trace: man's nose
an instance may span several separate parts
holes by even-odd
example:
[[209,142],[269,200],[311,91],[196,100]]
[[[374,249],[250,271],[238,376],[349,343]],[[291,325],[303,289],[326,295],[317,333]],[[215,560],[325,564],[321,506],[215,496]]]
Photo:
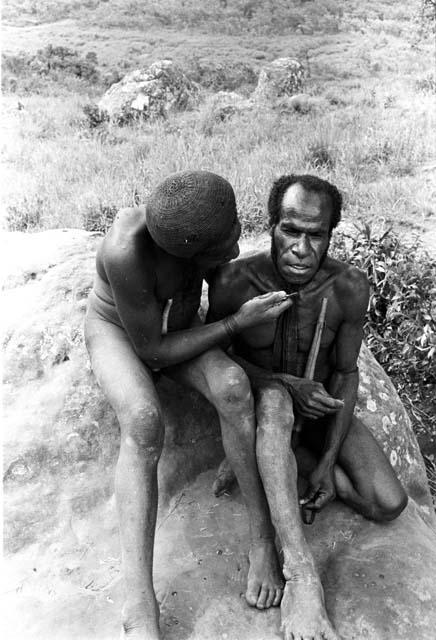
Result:
[[299,258],[302,259],[308,255],[310,251],[309,243],[306,235],[302,234],[295,243],[292,248],[293,253]]

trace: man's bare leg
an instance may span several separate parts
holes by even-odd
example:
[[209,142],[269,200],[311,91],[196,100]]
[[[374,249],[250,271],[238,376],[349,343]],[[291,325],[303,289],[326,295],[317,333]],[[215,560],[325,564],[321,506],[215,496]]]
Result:
[[293,423],[293,412],[292,401],[287,391],[279,384],[269,383],[258,388],[256,394],[257,430],[257,455],[260,472],[270,508],[272,520],[281,543],[283,555],[283,572],[286,584],[281,606],[282,628],[286,640],[336,640],[337,636],[328,618],[325,607],[323,590],[319,576],[316,570],[313,558],[303,532],[297,489],[297,467],[295,457],[291,449],[291,439]]
[[115,490],[119,522],[123,573],[127,595],[122,612],[122,621],[125,637],[131,640],[160,640],[159,623],[159,610],[152,583],[152,565],[157,506],[157,465],[163,445],[164,427],[161,419],[159,402],[150,373],[137,357],[126,334],[114,325],[97,320],[87,323],[86,336],[94,373],[107,398],[116,412],[121,431],[120,450],[116,469]]
[[219,349],[214,349],[191,361],[168,370],[170,377],[201,392],[215,407],[219,416],[224,447],[228,461],[236,476],[248,511],[251,544],[249,554],[250,566],[249,570],[246,597],[248,603],[261,609],[279,605],[282,595],[283,582],[274,541],[275,533],[271,524],[269,511],[257,466],[255,448],[255,419],[254,408],[250,385],[243,370]]
[[[334,471],[335,484],[337,495],[341,500],[368,519],[380,522],[385,522],[395,519],[404,510],[408,500],[407,495],[383,451],[371,433],[361,420],[354,416],[347,435],[342,445]],[[324,433],[322,421],[311,422],[310,427],[304,431],[303,438],[305,445],[318,456],[322,450]]]

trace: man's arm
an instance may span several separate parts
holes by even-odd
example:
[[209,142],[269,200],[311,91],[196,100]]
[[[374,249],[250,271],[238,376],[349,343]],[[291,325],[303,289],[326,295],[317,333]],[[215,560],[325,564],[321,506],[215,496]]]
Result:
[[107,252],[104,261],[104,267],[112,289],[116,306],[124,327],[140,359],[153,369],[164,368],[191,359],[218,344],[228,345],[232,334],[255,323],[275,318],[289,306],[284,292],[276,292],[248,301],[243,308],[239,308],[233,313],[216,322],[162,335],[162,309],[155,296],[155,281],[154,270],[149,260],[146,249],[138,238],[133,237],[111,252]]
[[344,311],[344,319],[340,326],[335,339],[336,355],[336,362],[335,369],[331,377],[328,392],[335,398],[343,400],[343,407],[329,418],[323,453],[315,470],[311,475],[309,487],[303,500],[306,509],[317,511],[334,498],[333,469],[338,457],[341,446],[349,430],[357,397],[358,381],[357,361],[363,337],[363,327],[369,296],[369,286],[365,275],[356,269],[352,269],[346,276],[346,282],[339,282],[337,294]]
[[[270,371],[248,361],[237,354],[231,353],[230,357],[242,367],[253,382],[262,381],[279,381],[287,388],[296,403],[298,410],[304,417],[317,418],[324,415],[336,412],[343,404],[330,396],[321,383],[309,380],[284,373]],[[222,267],[216,271],[210,282],[209,291],[209,309],[206,320],[208,322],[213,322],[221,319],[232,312],[246,299],[249,286],[237,266],[237,262]]]

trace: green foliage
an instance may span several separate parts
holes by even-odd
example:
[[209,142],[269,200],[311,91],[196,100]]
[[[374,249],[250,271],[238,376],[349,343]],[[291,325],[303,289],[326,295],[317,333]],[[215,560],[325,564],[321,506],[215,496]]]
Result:
[[[400,393],[409,406],[412,401],[422,403],[427,410],[434,400],[436,385],[436,262],[423,250],[420,242],[416,237],[408,242],[402,241],[391,229],[377,232],[366,223],[357,234],[339,235],[334,244],[334,249],[336,256],[355,265],[367,273],[371,289],[369,308],[365,328],[366,342],[377,359],[394,381]],[[435,416],[430,413],[426,422],[435,422]]]
[[241,88],[246,88],[253,89],[257,81],[258,74],[251,64],[240,60],[220,61],[213,60],[209,58],[196,58],[185,66],[184,71],[189,78],[203,87],[215,91],[236,91],[241,92]]
[[100,127],[105,123],[109,121],[109,115],[104,111],[99,109],[98,105],[94,103],[90,102],[83,106],[83,112],[86,118],[87,124],[90,130]]
[[98,61],[95,52],[89,52],[83,57],[73,50],[62,46],[53,46],[51,44],[42,49],[38,50],[36,54],[29,54],[22,52],[15,55],[2,54],[2,87],[7,90],[33,92],[38,93],[46,84],[66,82],[70,78],[75,78],[88,84],[97,82],[100,76],[97,65]]

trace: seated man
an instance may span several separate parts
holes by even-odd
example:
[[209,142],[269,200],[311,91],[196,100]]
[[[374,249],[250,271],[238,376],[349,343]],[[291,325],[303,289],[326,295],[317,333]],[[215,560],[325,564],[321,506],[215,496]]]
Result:
[[154,192],[145,206],[120,211],[98,251],[94,287],[89,298],[85,329],[86,340],[95,376],[117,415],[121,432],[120,452],[116,472],[115,489],[119,519],[122,560],[127,596],[123,611],[123,625],[126,636],[143,640],[159,639],[159,613],[152,582],[152,564],[157,505],[157,469],[164,438],[161,406],[154,384],[155,372],[163,368],[177,379],[200,391],[216,407],[220,420],[225,451],[238,479],[248,509],[251,538],[249,585],[252,591],[265,591],[269,599],[278,603],[281,597],[282,578],[274,554],[272,529],[256,463],[254,412],[248,379],[242,369],[226,356],[216,345],[227,346],[235,331],[277,318],[290,304],[282,290],[248,302],[232,317],[204,326],[197,318],[203,278],[208,271],[237,256],[240,231],[233,190],[227,180],[208,172],[183,172],[169,177]]
[[[257,415],[257,460],[273,523],[281,544],[283,555],[283,572],[286,584],[281,605],[282,626],[286,640],[327,639],[337,638],[326,613],[322,586],[303,532],[297,488],[297,459],[300,472],[307,472],[308,486],[303,503],[303,515],[309,518],[337,496],[367,518],[382,522],[396,518],[407,505],[407,497],[388,460],[367,428],[353,415],[358,387],[357,360],[361,344],[369,293],[367,278],[356,268],[328,256],[331,232],[339,222],[341,213],[341,196],[333,185],[315,176],[282,176],[273,184],[268,203],[272,239],[271,250],[246,255],[220,268],[211,287],[209,320],[214,321],[233,313],[245,302],[255,296],[279,289],[287,291],[294,303],[280,318],[238,331],[234,341],[235,360],[244,366],[252,381]],[[313,382],[302,377],[323,298],[327,298],[327,312]],[[302,423],[300,445],[295,452],[291,447],[291,437],[296,415]]]

